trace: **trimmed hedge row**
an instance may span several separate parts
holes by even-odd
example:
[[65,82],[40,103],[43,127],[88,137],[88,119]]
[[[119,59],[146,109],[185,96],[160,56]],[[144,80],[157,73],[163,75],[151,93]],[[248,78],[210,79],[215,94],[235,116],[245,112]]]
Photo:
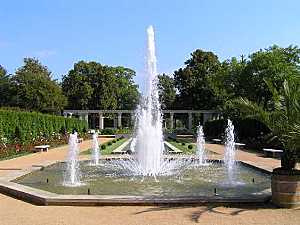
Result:
[[87,123],[83,120],[79,120],[75,118],[65,118],[61,116],[50,115],[34,112],[25,112],[5,110],[0,110],[0,143],[4,138],[7,143],[13,143],[26,144],[30,143],[37,138],[44,137],[49,137],[59,133],[63,134],[67,132],[71,132],[74,128],[79,132],[87,132]]
[[[256,120],[252,119],[239,119],[233,121],[235,128],[235,136],[237,142],[242,142],[246,144],[251,148],[255,148],[259,149],[268,147],[273,148],[282,148],[281,144],[276,140],[270,140],[270,130],[262,123]],[[204,128],[204,132],[207,138],[223,138],[224,134],[227,124],[227,120],[221,119],[219,120],[209,121],[205,124]]]
[[132,132],[132,129],[124,129],[126,128],[122,129],[108,128],[104,128],[106,129],[101,129],[100,132],[101,134],[106,135],[122,134],[128,134]]
[[[235,133],[237,137],[237,138],[242,139],[261,136],[270,133],[269,129],[262,123],[256,120],[252,119],[241,119],[233,121],[235,128]],[[219,120],[215,120],[206,122],[204,128],[205,135],[209,137],[219,137],[224,136],[224,134],[227,124],[227,120],[221,119]]]

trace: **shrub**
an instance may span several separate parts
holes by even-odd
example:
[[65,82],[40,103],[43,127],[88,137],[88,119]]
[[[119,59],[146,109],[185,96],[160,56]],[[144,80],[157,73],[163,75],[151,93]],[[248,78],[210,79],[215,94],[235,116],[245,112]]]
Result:
[[116,143],[117,142],[115,138],[113,141],[112,139],[112,143]]
[[178,135],[193,135],[193,132],[189,130],[186,128],[178,128],[174,130],[174,133]]
[[[270,132],[268,128],[262,123],[256,120],[246,118],[248,119],[237,119],[233,121],[235,128],[235,135],[236,141],[240,141],[247,144],[251,148],[264,148],[268,147],[273,148],[277,148],[281,149],[282,148],[279,144],[275,139],[270,142],[269,136]],[[215,120],[206,122],[204,128],[204,132],[206,137],[211,138],[220,138],[224,137],[224,133],[227,125],[227,121],[223,119]]]
[[111,144],[112,146],[112,142],[110,141],[106,144],[110,146]]
[[102,151],[103,150],[106,149],[106,145],[104,144],[102,145],[101,146]]
[[80,133],[87,129],[87,125],[86,121],[73,118],[66,118],[59,116],[45,114],[34,112],[28,112],[18,111],[4,110],[0,109],[0,135],[7,139],[9,143],[29,144],[34,142],[34,140],[41,139],[45,139],[49,140],[53,138],[58,134],[65,134],[66,131],[71,132],[74,128]]
[[117,129],[115,130],[115,134],[128,134],[132,132],[132,129],[127,128],[123,128],[121,129]]
[[102,133],[100,134],[107,135],[112,135],[116,133],[116,129],[106,128],[104,130],[103,128],[100,132]]
[[182,146],[186,145],[186,143],[182,142],[184,143],[181,143]]
[[191,145],[188,145],[188,149],[193,149],[193,145],[189,144]]

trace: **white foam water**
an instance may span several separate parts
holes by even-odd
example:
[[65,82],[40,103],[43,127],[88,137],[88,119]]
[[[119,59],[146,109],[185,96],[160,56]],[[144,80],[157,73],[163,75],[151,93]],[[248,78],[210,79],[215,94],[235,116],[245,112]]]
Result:
[[236,150],[235,145],[234,126],[231,120],[228,119],[226,131],[225,129],[225,143],[224,162],[226,169],[227,167],[228,181],[230,183],[234,183],[236,179],[235,176],[236,165],[235,156]]
[[196,142],[197,147],[196,156],[198,160],[199,165],[208,165],[207,160],[207,153],[205,149],[205,138],[203,130],[203,126],[202,126],[199,124],[197,128],[197,144]]
[[136,111],[135,134],[131,147],[131,151],[135,153],[133,159],[122,161],[119,166],[131,173],[135,175],[147,176],[151,176],[155,177],[160,175],[172,174],[175,168],[179,167],[178,163],[174,160],[171,162],[163,159],[164,148],[164,144],[162,120],[161,105],[159,101],[158,87],[157,85],[158,79],[157,74],[157,61],[155,53],[155,41],[154,30],[152,26],[149,26],[147,30],[147,60],[146,67],[148,79],[147,86],[147,90],[145,95],[142,99]]
[[93,133],[92,138],[92,150],[91,161],[91,165],[97,165],[95,166],[99,165],[100,151],[99,146],[98,135],[95,131],[95,133]]
[[70,134],[69,139],[69,144],[68,142],[69,147],[66,162],[66,168],[64,174],[64,180],[63,184],[66,186],[77,186],[81,185],[80,178],[81,175],[80,170],[80,165],[78,160],[79,156],[79,150],[77,134],[76,131],[74,134]]

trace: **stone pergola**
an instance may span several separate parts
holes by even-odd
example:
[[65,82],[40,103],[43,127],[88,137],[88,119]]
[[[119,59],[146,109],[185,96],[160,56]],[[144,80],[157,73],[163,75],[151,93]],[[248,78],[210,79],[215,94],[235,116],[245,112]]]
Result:
[[[133,121],[135,116],[135,110],[64,110],[63,114],[66,117],[78,116],[81,119],[85,119],[88,123],[90,115],[98,115],[99,121],[99,129],[103,129],[105,128],[104,119],[104,114],[113,114],[117,115],[117,119],[115,120],[114,121],[114,128],[122,128],[122,115],[125,114],[129,114],[131,118],[131,121]],[[203,115],[202,125],[203,123],[203,125],[209,120],[219,119],[221,115],[219,111],[215,110],[162,110],[162,115],[169,114],[170,116],[170,129],[174,129],[174,115],[177,114],[184,114],[188,115],[188,129],[192,130],[193,122],[193,115],[198,114]]]

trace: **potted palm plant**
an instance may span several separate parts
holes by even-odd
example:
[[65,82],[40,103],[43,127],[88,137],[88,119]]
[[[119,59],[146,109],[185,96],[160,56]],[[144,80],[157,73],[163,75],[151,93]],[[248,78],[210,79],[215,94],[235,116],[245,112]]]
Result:
[[284,81],[283,86],[279,91],[268,81],[264,81],[267,83],[268,87],[272,94],[273,104],[272,110],[266,108],[254,102],[241,98],[235,102],[240,108],[242,113],[249,117],[255,118],[265,124],[270,129],[272,136],[278,139],[282,144],[284,148],[283,154],[281,158],[281,167],[273,170],[272,177],[272,202],[278,206],[290,208],[300,207],[300,171],[296,167],[298,161],[299,163],[300,143],[300,78],[298,77]]

